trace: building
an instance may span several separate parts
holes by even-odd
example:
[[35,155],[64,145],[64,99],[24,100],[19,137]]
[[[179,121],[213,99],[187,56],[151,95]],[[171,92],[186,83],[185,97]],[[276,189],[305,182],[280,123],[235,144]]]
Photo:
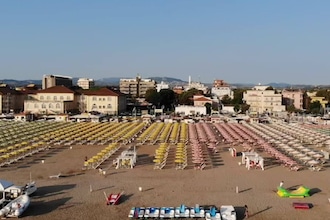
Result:
[[42,89],[45,89],[56,86],[64,86],[69,88],[72,87],[72,78],[67,76],[55,75],[45,75],[43,76],[42,85]]
[[126,96],[123,94],[119,92],[114,91],[107,88],[100,88],[102,89],[94,90],[86,90],[80,91],[79,107],[79,111],[82,112],[98,112],[103,114],[118,115],[121,113],[126,111]]
[[155,89],[156,87],[156,83],[154,80],[150,79],[143,79],[139,76],[138,76],[134,79],[120,79],[120,83],[119,88],[120,86],[120,92],[128,95],[132,97],[137,98],[145,97],[146,91],[150,89]]
[[27,98],[24,102],[24,110],[26,113],[39,114],[60,114],[72,112],[76,112],[78,107],[78,99],[79,97],[77,93],[68,88],[64,86],[56,86],[45,89],[36,91],[33,93],[28,94]]
[[95,86],[95,83],[93,79],[85,78],[79,78],[77,82],[77,85],[83,89],[89,89]]
[[160,92],[160,90],[165,89],[169,89],[169,84],[167,84],[162,81],[160,82],[162,83],[158,83],[157,82],[156,87],[157,92]]
[[211,94],[217,96],[220,100],[226,95],[227,95],[232,99],[234,98],[234,94],[230,86],[223,80],[214,80],[213,85],[213,87],[211,89]]
[[275,90],[268,90],[268,86],[264,86],[258,85],[259,86],[255,86],[252,90],[247,90],[247,91],[243,93],[243,101],[250,106],[249,110],[250,114],[256,114],[269,113],[271,114],[285,111],[285,107],[282,103],[282,94],[279,94],[275,93]]
[[309,99],[309,103],[306,105],[310,105],[308,104],[315,102],[320,102],[321,105],[323,109],[325,109],[327,104],[328,104],[328,100],[324,97],[318,96],[316,96],[317,92],[307,92],[307,96]]
[[24,108],[24,96],[21,92],[11,88],[7,85],[3,84],[1,85],[0,86],[0,113],[7,113],[5,114],[17,112],[22,112]]
[[303,110],[303,91],[299,90],[294,90],[284,89],[282,92],[283,101],[284,105],[289,106],[294,106],[295,108],[296,109]]
[[203,84],[199,82],[194,82],[192,81],[190,76],[189,75],[188,86],[187,84],[184,88],[186,92],[187,91],[191,89],[196,89],[202,91],[205,95],[209,90],[209,88]]
[[183,106],[179,106],[175,107],[175,113],[181,115],[190,115],[194,116],[199,115],[206,115],[207,113],[207,108],[204,106],[193,106],[181,105]]
[[182,86],[174,86],[176,87],[172,87],[174,88],[172,89],[175,93],[180,95],[181,94],[184,92],[184,87]]
[[205,104],[210,103],[208,104],[212,105],[212,99],[209,98],[202,95],[195,95],[193,96],[194,106],[205,106]]

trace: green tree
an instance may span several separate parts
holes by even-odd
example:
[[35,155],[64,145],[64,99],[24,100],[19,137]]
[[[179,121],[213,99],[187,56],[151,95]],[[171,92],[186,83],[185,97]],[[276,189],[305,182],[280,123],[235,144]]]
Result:
[[286,108],[286,109],[289,113],[296,112],[296,107],[295,109],[294,105],[288,105]]
[[209,103],[205,103],[206,111],[206,112],[209,116],[211,113],[211,109],[212,105]]
[[162,89],[158,94],[158,95],[160,99],[160,104],[166,108],[166,109],[170,109],[172,110],[173,103],[174,103],[176,98],[175,95],[174,91],[169,89]]
[[250,105],[244,103],[242,104],[241,105],[241,112],[244,113],[249,110],[250,106]]
[[322,106],[320,102],[319,101],[315,101],[315,102],[310,103],[309,108],[308,110],[313,114],[319,114],[321,110]]
[[228,96],[230,95],[224,95],[221,100],[221,103],[225,105],[232,104],[232,99]]
[[191,89],[187,91],[186,91],[179,95],[179,104],[186,105],[193,105],[193,96],[199,94],[201,94],[199,90],[192,88],[194,89]]
[[237,112],[241,109],[241,106],[239,104],[235,104],[234,107],[234,111]]
[[243,95],[246,90],[244,89],[235,89],[233,90],[234,94],[234,97],[231,104],[242,104],[243,102]]
[[161,106],[160,100],[160,96],[156,89],[149,89],[148,91],[147,89],[145,96],[145,100],[150,103],[151,103],[156,106],[159,107]]
[[316,92],[316,96],[320,97],[324,97],[329,103],[330,101],[330,91],[327,89],[324,89],[320,90]]

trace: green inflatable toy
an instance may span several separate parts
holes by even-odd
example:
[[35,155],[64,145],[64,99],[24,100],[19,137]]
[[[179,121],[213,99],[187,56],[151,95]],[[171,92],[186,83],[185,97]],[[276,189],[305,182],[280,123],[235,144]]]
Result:
[[295,190],[289,191],[286,189],[282,187],[278,187],[277,189],[278,189],[277,193],[280,197],[297,198],[301,198],[308,197],[310,196],[309,191],[310,193],[310,189],[306,187],[302,186],[299,187],[299,188]]

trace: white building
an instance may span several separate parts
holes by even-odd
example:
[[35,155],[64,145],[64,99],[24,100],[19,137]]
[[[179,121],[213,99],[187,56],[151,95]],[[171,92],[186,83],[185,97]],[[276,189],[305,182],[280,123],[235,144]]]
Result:
[[175,112],[176,114],[185,115],[206,115],[206,107],[204,106],[195,106],[181,105],[183,106],[179,106],[175,107]]
[[208,90],[208,87],[203,84],[199,82],[193,82],[192,83],[191,78],[189,75],[189,77],[188,86],[187,84],[184,88],[186,92],[187,91],[194,88],[198,90],[204,91],[202,92],[205,94],[206,94]]
[[77,82],[77,85],[83,89],[89,89],[95,85],[95,83],[93,79],[87,78],[79,78]]
[[272,113],[283,112],[285,111],[285,107],[282,103],[282,96],[281,94],[277,94],[276,95],[275,90],[267,90],[268,86],[263,86],[259,85],[251,89],[253,90],[247,90],[243,95],[243,101],[250,106],[249,110],[251,114]]
[[234,98],[234,94],[231,88],[227,83],[222,80],[214,80],[213,87],[211,89],[211,94],[217,96],[220,100],[226,95],[227,95],[232,99]]
[[156,86],[157,93],[158,92],[163,89],[169,89],[169,84],[167,84],[162,81],[160,82],[162,83],[157,83]]

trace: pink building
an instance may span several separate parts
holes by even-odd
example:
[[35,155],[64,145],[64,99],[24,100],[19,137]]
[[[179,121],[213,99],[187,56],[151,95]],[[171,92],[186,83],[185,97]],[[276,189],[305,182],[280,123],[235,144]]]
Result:
[[282,95],[284,103],[287,106],[293,105],[296,109],[298,109],[302,110],[303,108],[303,91],[299,90],[286,89],[282,91]]

